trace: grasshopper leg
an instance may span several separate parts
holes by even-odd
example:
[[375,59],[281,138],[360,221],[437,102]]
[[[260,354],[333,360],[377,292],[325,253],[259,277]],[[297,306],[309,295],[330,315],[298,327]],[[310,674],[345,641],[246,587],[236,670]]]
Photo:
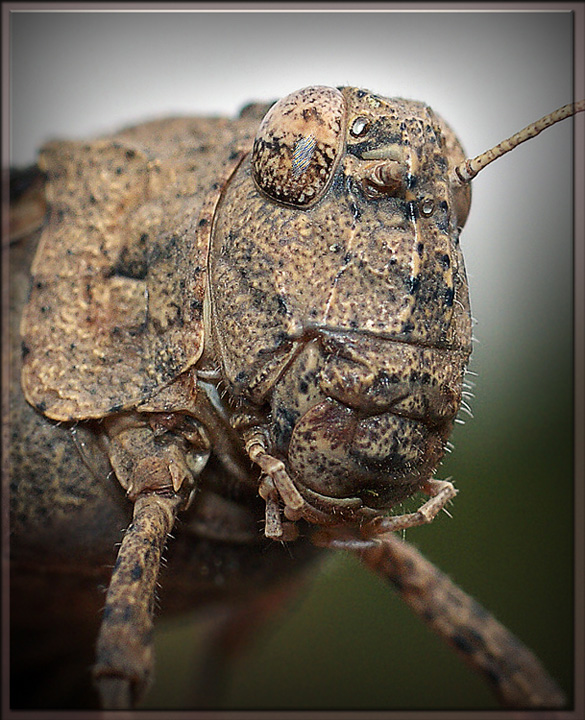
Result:
[[476,671],[485,679],[502,705],[509,708],[563,708],[567,701],[562,691],[532,652],[478,603],[429,562],[411,545],[392,535],[386,535],[376,544],[358,551],[359,558],[371,569],[393,585],[410,608],[418,615]]
[[558,709],[566,706],[567,700],[562,691],[531,650],[527,647],[480,605],[426,559],[411,545],[389,533],[374,537],[361,538],[359,529],[335,528],[317,530],[312,539],[317,546],[354,551],[366,566],[394,586],[408,606],[428,624],[431,629],[456,650],[466,663],[486,680],[502,706],[513,709],[532,708]]
[[132,523],[127,529],[118,554],[106,598],[106,603],[97,643],[96,662],[93,669],[93,677],[100,696],[103,709],[128,709],[134,706],[148,686],[153,666],[152,634],[156,581],[167,536],[172,529],[177,511],[185,500],[176,493],[160,494],[151,492],[139,495],[135,503]]

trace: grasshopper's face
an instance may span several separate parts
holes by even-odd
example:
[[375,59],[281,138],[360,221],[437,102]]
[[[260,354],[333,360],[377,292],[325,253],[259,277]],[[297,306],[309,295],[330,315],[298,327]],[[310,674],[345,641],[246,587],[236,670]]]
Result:
[[273,453],[282,458],[300,491],[335,498],[359,497],[369,507],[387,507],[411,494],[429,478],[440,459],[460,403],[463,374],[470,351],[471,329],[467,284],[458,238],[468,212],[470,197],[468,186],[453,189],[449,180],[451,168],[465,157],[449,127],[421,102],[382,98],[359,89],[314,87],[294,93],[274,105],[261,122],[250,158],[236,172],[225,191],[215,219],[210,257],[210,312],[215,342],[231,392],[259,406],[270,406],[267,416]]

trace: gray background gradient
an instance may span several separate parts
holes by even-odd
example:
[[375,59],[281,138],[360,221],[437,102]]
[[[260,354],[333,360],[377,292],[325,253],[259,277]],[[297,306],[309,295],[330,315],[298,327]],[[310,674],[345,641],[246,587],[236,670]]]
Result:
[[[567,12],[359,12],[14,12],[11,16],[11,161],[18,166],[33,162],[38,147],[50,137],[83,138],[147,119],[173,114],[234,114],[247,101],[275,99],[309,84],[358,85],[385,95],[425,100],[452,125],[471,156],[480,153],[532,121],[572,100],[572,15]],[[477,342],[470,369],[478,374],[472,407],[475,418],[455,430],[455,450],[439,470],[438,477],[452,477],[460,491],[451,510],[453,520],[442,514],[431,526],[408,531],[406,537],[533,648],[570,694],[572,679],[572,169],[572,121],[554,127],[483,172],[475,182],[471,215],[461,238],[468,269]],[[357,709],[490,708],[494,703],[485,688],[398,600],[350,559],[335,556],[325,566],[308,595],[259,640],[256,649],[244,659],[229,691],[229,708]],[[157,682],[148,702],[156,708],[184,707],[197,629],[183,621],[159,622]]]

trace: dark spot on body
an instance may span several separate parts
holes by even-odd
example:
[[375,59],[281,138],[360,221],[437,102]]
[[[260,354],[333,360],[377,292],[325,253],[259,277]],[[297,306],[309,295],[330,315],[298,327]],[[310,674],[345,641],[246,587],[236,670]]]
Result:
[[404,583],[400,576],[396,575],[391,576],[391,581],[398,591],[402,591],[404,588]]
[[499,687],[502,681],[502,677],[495,668],[489,667],[491,668],[485,668],[483,672],[486,677],[491,685],[495,687]]
[[313,120],[317,121],[321,118],[315,107],[310,107],[302,109],[302,116],[305,121]]
[[389,449],[385,455],[374,457],[352,449],[349,454],[352,459],[359,465],[360,469],[372,474],[381,476],[386,475],[391,475],[395,473],[399,473],[407,467],[408,459],[403,453],[399,451],[396,442],[393,442],[393,447]]
[[441,211],[441,212],[435,214],[435,224],[437,229],[444,234],[448,234],[449,228],[449,218],[446,212]]
[[132,581],[136,581],[140,580],[143,574],[143,570],[140,564],[136,563],[132,569],[130,574],[131,576]]
[[198,223],[198,227],[202,227],[208,224],[208,220],[205,218],[201,218]]
[[273,337],[274,342],[276,345],[278,347],[286,343],[290,342],[290,337],[287,332],[283,331],[278,331]]
[[472,643],[475,647],[479,647],[485,644],[482,635],[477,631],[472,628],[468,628],[467,632],[471,645]]
[[267,293],[263,290],[255,287],[251,287],[250,289],[252,297],[252,303],[254,307],[260,309],[264,309],[267,302]]
[[445,302],[448,307],[450,307],[453,305],[454,297],[454,289],[452,288],[447,288],[445,292]]
[[[400,133],[389,131],[385,124],[385,120],[378,120],[372,124],[368,133],[368,138],[355,143],[348,143],[347,148],[347,153],[357,157],[362,158],[364,153],[368,153],[374,148],[386,145],[397,145],[399,146],[408,144]],[[372,143],[372,138],[376,139]]]
[[148,327],[148,322],[143,322],[139,326],[131,327],[127,329],[128,335],[131,337],[138,337],[142,335],[146,332]]
[[472,655],[476,649],[474,646],[464,634],[460,633],[457,633],[450,637],[452,642],[455,648],[466,655]]
[[297,421],[300,416],[299,412],[283,406],[279,406],[274,413],[273,429],[272,431],[274,440],[277,446],[284,450],[287,446],[290,440],[292,433]]

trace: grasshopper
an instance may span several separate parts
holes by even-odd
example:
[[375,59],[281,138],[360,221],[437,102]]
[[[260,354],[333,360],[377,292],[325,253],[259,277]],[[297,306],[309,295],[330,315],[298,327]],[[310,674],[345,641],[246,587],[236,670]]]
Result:
[[[23,393],[38,424],[71,428],[82,459],[93,478],[115,478],[112,503],[126,495],[134,514],[123,538],[109,584],[92,674],[104,708],[132,708],[147,691],[153,666],[152,623],[156,582],[167,538],[179,517],[196,568],[211,546],[223,559],[236,546],[241,554],[230,579],[223,570],[193,592],[208,595],[229,579],[246,597],[255,581],[248,568],[260,554],[283,567],[288,543],[309,561],[319,548],[348,550],[395,586],[405,601],[486,678],[503,704],[510,707],[564,707],[565,697],[529,649],[394,533],[432,521],[457,495],[453,483],[434,478],[462,403],[472,337],[468,287],[459,239],[470,209],[470,181],[490,163],[553,124],[585,109],[583,102],[561,108],[474,159],[468,159],[452,129],[423,102],[383,97],[359,88],[313,86],[292,93],[271,106],[249,105],[236,120],[201,118],[155,121],[89,142],[52,142],[42,149],[37,168],[14,210],[14,225],[28,230],[27,213],[42,217],[21,324]],[[416,492],[428,498],[414,513],[390,514]]]

